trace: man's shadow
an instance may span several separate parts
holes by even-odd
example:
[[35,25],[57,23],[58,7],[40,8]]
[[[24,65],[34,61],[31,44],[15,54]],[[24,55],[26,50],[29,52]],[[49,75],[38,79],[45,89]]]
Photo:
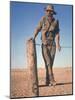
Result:
[[[56,83],[56,85],[54,86],[63,85],[72,84],[72,82],[68,82],[66,83]],[[39,85],[39,87],[44,87],[49,85]]]

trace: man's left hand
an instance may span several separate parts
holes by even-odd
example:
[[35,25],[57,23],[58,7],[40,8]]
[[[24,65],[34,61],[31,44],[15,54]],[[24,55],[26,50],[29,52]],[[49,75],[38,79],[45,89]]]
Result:
[[60,45],[56,45],[56,49],[60,51],[61,51],[61,46]]

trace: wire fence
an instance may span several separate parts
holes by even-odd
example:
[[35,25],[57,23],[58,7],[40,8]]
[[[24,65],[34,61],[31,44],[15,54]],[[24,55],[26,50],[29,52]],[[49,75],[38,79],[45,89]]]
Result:
[[[72,47],[70,46],[61,46],[62,49],[60,53],[57,53],[56,58],[55,56],[55,61],[53,66],[55,67],[56,64],[61,67],[61,65],[66,67],[62,69],[62,68],[54,70],[54,73],[55,79],[57,83],[58,84],[54,87],[46,87],[45,82],[46,81],[45,78],[46,80],[45,76],[46,78],[45,69],[43,62],[44,63],[41,51],[41,44],[36,43],[37,59],[37,66],[39,69],[39,66],[42,67],[42,64],[43,64],[43,68],[44,67],[41,71],[41,68],[38,70],[38,79],[40,91],[39,92],[39,96],[43,95],[41,96],[48,95],[46,96],[50,95],[48,96],[52,95],[51,96],[55,95],[59,95],[72,94],[72,73],[71,69],[68,69],[67,67],[68,65],[72,67]],[[28,77],[29,77],[27,73],[28,70],[27,69],[23,70],[25,69],[20,70],[22,69],[18,70],[12,70],[11,73],[11,97],[25,97],[29,96],[28,87],[29,87],[28,84]],[[44,94],[43,92],[44,90]],[[46,91],[48,92],[45,92]]]
[[[63,46],[62,44],[61,49],[61,51],[56,53],[54,62],[54,66],[61,67],[59,66],[66,67],[72,67],[72,46]],[[37,67],[38,65],[37,69],[38,68],[43,66],[44,68],[44,63],[41,50],[41,45],[43,44],[36,43],[35,46],[36,44],[37,57]]]
[[[61,48],[72,48],[72,46],[61,46]],[[41,46],[42,44],[35,43],[37,44],[34,45]]]

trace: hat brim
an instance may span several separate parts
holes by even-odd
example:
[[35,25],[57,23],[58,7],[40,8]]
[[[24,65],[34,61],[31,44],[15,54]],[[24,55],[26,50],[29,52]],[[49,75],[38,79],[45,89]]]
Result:
[[49,9],[46,9],[46,6],[44,9],[45,11],[48,10],[52,11],[54,15],[58,14],[53,10]]

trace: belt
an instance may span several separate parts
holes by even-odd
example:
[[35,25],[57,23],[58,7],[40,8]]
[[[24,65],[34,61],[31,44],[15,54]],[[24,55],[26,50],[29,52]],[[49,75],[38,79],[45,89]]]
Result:
[[46,40],[43,42],[42,40],[42,44],[45,45],[55,45],[55,41],[51,40]]

